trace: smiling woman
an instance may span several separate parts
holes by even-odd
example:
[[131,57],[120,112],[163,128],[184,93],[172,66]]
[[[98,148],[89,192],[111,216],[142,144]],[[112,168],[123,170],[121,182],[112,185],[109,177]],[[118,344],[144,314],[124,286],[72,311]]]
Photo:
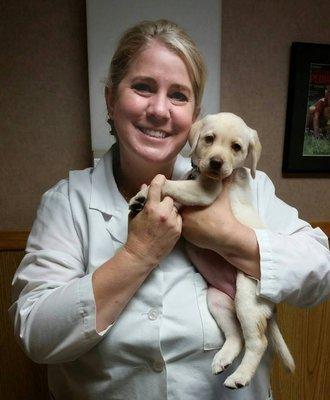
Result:
[[[158,173],[171,177],[175,160],[179,152],[186,143],[190,128],[196,117],[195,99],[187,68],[181,58],[168,49],[165,45],[155,39],[133,59],[125,76],[116,88],[111,85],[106,89],[106,95],[109,117],[113,120],[120,153],[119,171],[115,171],[115,175],[120,175],[123,190],[133,196],[138,190],[142,183],[150,183],[151,179]],[[138,172],[139,180],[135,176],[133,185],[131,173],[133,169]]]
[[[132,197],[139,189],[142,183],[149,183],[158,172],[169,178],[172,174],[174,162],[178,153],[186,143],[189,130],[199,112],[205,81],[205,68],[201,55],[192,41],[177,25],[161,19],[154,27],[149,22],[144,22],[126,32],[120,41],[112,60],[105,92],[110,124],[118,143],[117,150],[119,163],[114,172],[117,184],[120,180],[120,190]],[[137,172],[133,181],[131,174],[132,169]]]
[[[299,305],[314,305],[327,295],[327,268],[329,257],[325,238],[321,231],[298,219],[296,211],[277,198],[272,184],[265,174],[257,172],[252,189],[260,216],[264,218],[267,229],[259,231],[237,225],[231,210],[227,189],[212,206],[202,209],[185,209],[179,213],[171,197],[161,195],[165,179],[179,179],[190,170],[190,160],[184,159],[178,154],[186,140],[199,111],[204,85],[205,73],[200,53],[189,37],[176,24],[162,20],[141,23],[124,33],[113,59],[105,92],[108,111],[117,142],[94,168],[70,172],[69,178],[62,180],[44,194],[27,244],[26,253],[13,279],[13,304],[10,311],[15,327],[15,334],[27,354],[36,362],[48,364],[49,385],[53,398],[78,400],[119,399],[153,400],[158,399],[216,400],[220,397],[230,400],[269,400],[269,373],[271,354],[266,354],[250,385],[240,391],[231,391],[223,386],[228,370],[216,376],[211,373],[211,364],[216,351],[223,345],[223,339],[206,303],[206,282],[196,271],[186,254],[181,234],[203,247],[215,244],[215,250],[235,267],[243,270],[243,263],[250,276],[260,277],[260,295],[274,302],[287,299]],[[127,198],[135,194],[143,183],[151,184],[144,209],[135,217],[129,220]],[[233,153],[239,143],[235,141]]]

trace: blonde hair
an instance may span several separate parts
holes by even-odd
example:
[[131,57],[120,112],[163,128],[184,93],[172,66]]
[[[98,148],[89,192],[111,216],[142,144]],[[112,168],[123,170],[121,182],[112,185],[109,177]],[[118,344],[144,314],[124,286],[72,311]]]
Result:
[[164,44],[167,48],[179,56],[186,65],[192,86],[195,100],[195,110],[199,109],[202,99],[206,77],[206,70],[204,62],[200,52],[195,44],[185,31],[176,24],[167,20],[162,19],[155,21],[144,21],[139,23],[126,31],[121,38],[114,54],[111,62],[107,80],[107,87],[112,87],[114,93],[116,93],[119,84],[126,74],[132,61],[144,47],[150,44],[153,40],[157,40]]

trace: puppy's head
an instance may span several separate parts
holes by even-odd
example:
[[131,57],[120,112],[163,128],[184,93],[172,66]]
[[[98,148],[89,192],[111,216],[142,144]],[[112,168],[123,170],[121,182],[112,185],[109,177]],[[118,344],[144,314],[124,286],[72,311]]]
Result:
[[220,114],[209,115],[198,121],[192,127],[189,136],[189,143],[191,147],[191,155],[193,163],[200,169],[201,174],[214,179],[223,179],[231,175],[234,169],[242,166],[249,155],[251,155],[251,174],[254,179],[256,168],[261,152],[261,145],[256,131],[248,127],[240,117],[230,113],[218,113]]

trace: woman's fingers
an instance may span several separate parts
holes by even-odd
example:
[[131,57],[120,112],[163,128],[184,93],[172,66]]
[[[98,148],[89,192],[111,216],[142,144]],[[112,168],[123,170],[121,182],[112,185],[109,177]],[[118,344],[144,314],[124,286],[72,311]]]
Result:
[[[156,218],[155,221],[160,217],[163,221],[167,220],[172,226],[172,224],[177,225],[178,221],[180,222],[180,226],[182,226],[181,215],[178,219],[178,211],[174,204],[174,200],[169,196],[162,197],[162,189],[164,184],[166,180],[165,176],[161,175],[157,175],[150,184],[147,197],[146,208],[147,213],[148,211],[149,216],[153,215],[153,218]],[[143,187],[140,188],[143,189]]]
[[162,176],[158,176],[150,185],[146,204],[142,212],[138,214],[136,218],[130,220],[127,244],[131,250],[132,253],[152,264],[156,265],[170,252],[181,235],[182,225],[181,217],[178,213],[172,198],[166,195],[162,200],[161,191],[162,186],[166,179]]
[[151,182],[149,188],[147,199],[150,202],[155,202],[159,203],[161,201],[162,197],[162,188],[166,180],[165,176],[158,174]]
[[182,218],[178,211],[178,210],[174,204],[171,213],[173,218],[175,218],[176,224],[181,233],[182,231]]
[[168,209],[170,212],[174,206],[174,202],[172,198],[168,196],[165,196],[163,200],[161,202],[165,209]]

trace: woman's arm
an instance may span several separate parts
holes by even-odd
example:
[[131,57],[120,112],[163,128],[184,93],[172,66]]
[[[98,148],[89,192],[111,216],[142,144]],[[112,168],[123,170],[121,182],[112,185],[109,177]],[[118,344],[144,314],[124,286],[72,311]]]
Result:
[[299,306],[309,306],[314,305],[328,297],[330,292],[330,256],[326,237],[321,230],[311,228],[309,224],[299,219],[296,210],[286,204],[276,197],[273,184],[265,174],[258,172],[256,180],[251,182],[259,215],[267,228],[263,229],[253,229],[242,226],[233,216],[230,208],[228,190],[224,191],[223,195],[211,206],[207,208],[187,208],[182,211],[184,236],[198,246],[215,250],[233,265],[249,275],[260,279],[258,286],[258,294],[274,302],[286,301]]
[[[63,181],[44,195],[27,244],[27,252],[13,279],[13,304],[10,309],[16,336],[27,354],[36,362],[45,363],[67,362],[77,358],[92,348],[102,339],[104,332],[97,333],[112,324],[149,273],[171,249],[181,234],[181,218],[173,210],[173,202],[168,198],[163,200],[160,206],[155,207],[152,200],[146,209],[147,217],[142,215],[131,222],[129,238],[125,246],[93,274],[86,274],[82,245],[78,237],[73,221],[68,194],[67,182]],[[149,226],[158,220],[157,232]],[[148,233],[150,240],[143,241]],[[160,190],[161,181],[155,189]]]
[[96,325],[98,331],[104,330],[109,324],[113,323],[134,294],[149,274],[172,249],[181,234],[182,224],[181,217],[177,213],[172,200],[168,196],[161,200],[161,191],[166,177],[157,175],[151,183],[147,200],[143,210],[130,221],[127,242],[121,250],[112,258],[95,271],[93,275],[93,286],[97,312],[96,317]]
[[258,180],[253,184],[257,187],[255,191],[259,215],[268,229],[255,229],[259,246],[261,269],[261,277],[258,287],[258,293],[276,303],[286,301],[294,305],[304,307],[311,307],[329,298],[330,294],[330,256],[328,238],[318,227],[314,229],[306,222],[299,218],[297,210],[285,203],[276,196],[274,185],[265,173],[259,172]]
[[253,229],[241,224],[234,216],[231,210],[229,196],[229,182],[225,182],[223,190],[220,196],[211,206],[205,207],[187,207],[182,210],[183,226],[183,234],[186,239],[199,247],[206,248],[215,251],[227,260],[232,265],[249,275],[256,278],[260,278],[260,264],[258,243],[256,235]]
[[82,245],[77,235],[73,222],[68,194],[68,182],[62,181],[43,195],[27,244],[26,254],[15,274],[13,281],[12,297],[14,302],[9,311],[14,322],[14,329],[16,337],[28,356],[36,362],[45,363],[64,362],[74,360],[94,346],[103,337],[95,331],[95,305],[93,297],[91,274],[85,275],[85,265]]

